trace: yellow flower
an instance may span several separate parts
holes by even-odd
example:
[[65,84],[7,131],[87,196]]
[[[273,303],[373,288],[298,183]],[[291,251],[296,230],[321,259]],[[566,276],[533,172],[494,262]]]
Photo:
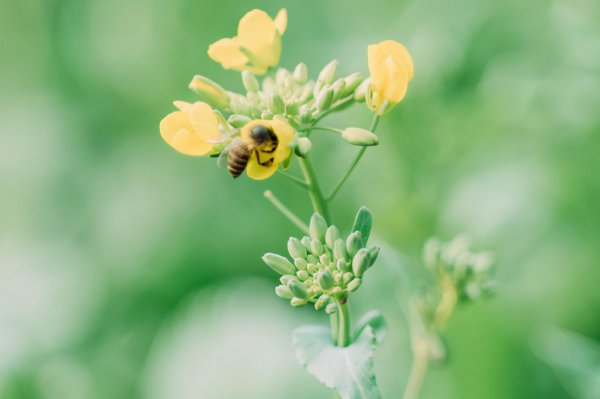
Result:
[[212,108],[207,104],[203,102],[196,102],[192,104],[181,101],[176,101],[175,104],[179,111],[172,112],[163,118],[160,123],[160,132],[163,139],[171,146],[178,151],[186,155],[195,156],[206,155],[212,151],[216,141],[221,137],[218,118]]
[[295,130],[287,123],[280,120],[255,120],[245,125],[241,130],[240,137],[246,144],[253,145],[254,141],[250,136],[251,130],[258,125],[262,125],[272,130],[277,138],[277,145],[274,152],[270,152],[272,149],[268,147],[264,149],[258,149],[251,153],[246,169],[246,171],[249,177],[256,180],[263,180],[273,175],[276,171],[280,163],[286,160],[291,154],[291,149],[290,145],[295,137]]
[[371,76],[370,90],[366,97],[367,104],[377,115],[381,115],[389,111],[399,102],[403,99],[406,93],[409,81],[413,78],[414,70],[412,58],[404,45],[392,40],[387,40],[376,44],[368,46],[368,65]]
[[220,39],[209,46],[208,53],[209,57],[218,62],[226,69],[231,69],[239,71],[247,70],[260,75],[266,73],[269,68],[275,66],[279,63],[281,51],[281,37],[286,30],[287,22],[287,11],[281,8],[274,20],[264,11],[254,9],[243,16],[239,23],[237,37]]

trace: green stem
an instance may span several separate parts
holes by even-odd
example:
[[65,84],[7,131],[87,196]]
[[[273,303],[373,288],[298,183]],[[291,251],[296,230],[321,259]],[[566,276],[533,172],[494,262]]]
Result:
[[[339,191],[351,174],[359,162],[366,151],[367,147],[363,146],[358,153],[351,164],[349,168],[342,178],[328,197],[327,197],[326,201],[331,202],[335,196]],[[379,116],[375,114],[372,121],[371,126],[369,130],[373,133],[376,129],[379,121]]]
[[413,354],[414,358],[406,389],[403,398],[406,399],[418,399],[428,370],[428,352],[426,344],[418,340],[413,343]]
[[294,183],[305,189],[307,189],[307,185],[303,180],[299,178],[282,171],[279,169],[276,171],[283,176],[284,176]]
[[345,347],[349,345],[351,340],[350,333],[350,318],[349,309],[347,301],[343,302],[341,300],[337,300],[339,316],[338,321],[338,336],[337,345],[341,347]]
[[323,216],[328,224],[330,224],[331,220],[327,203],[324,197],[316,175],[308,158],[299,158],[299,163],[307,185],[308,192],[314,211]]
[[337,344],[338,336],[338,329],[339,317],[337,313],[338,312],[335,312],[330,314],[330,318],[331,332],[332,341],[336,344]]
[[312,130],[320,130],[327,131],[339,134],[342,134],[342,130],[326,126],[315,126],[310,129]]
[[277,209],[302,231],[306,234],[309,234],[309,227],[297,216],[288,208],[280,201],[278,200],[270,190],[264,192],[265,199],[266,197]]

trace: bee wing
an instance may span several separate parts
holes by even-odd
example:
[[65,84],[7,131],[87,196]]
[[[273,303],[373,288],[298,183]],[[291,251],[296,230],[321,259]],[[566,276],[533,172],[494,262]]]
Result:
[[234,129],[223,132],[223,133],[219,139],[209,140],[208,141],[209,143],[218,144],[224,143],[237,133],[237,130],[232,130]]
[[223,150],[219,155],[217,162],[217,166],[226,168],[227,166],[227,161],[230,150],[233,145],[237,144],[237,143],[242,140],[238,137],[236,137],[228,143]]

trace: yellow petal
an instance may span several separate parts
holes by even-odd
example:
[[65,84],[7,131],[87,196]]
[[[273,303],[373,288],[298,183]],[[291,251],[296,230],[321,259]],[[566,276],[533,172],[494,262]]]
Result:
[[173,103],[175,107],[179,109],[181,111],[185,111],[190,108],[192,104],[184,101],[174,101]]
[[203,102],[195,102],[187,111],[191,125],[197,135],[204,140],[209,142],[218,140],[220,136],[219,124],[217,116],[211,107],[207,104]]
[[164,140],[171,146],[178,151],[186,155],[197,156],[203,155],[209,152],[212,148],[213,144],[207,142],[198,136],[194,131],[191,125],[189,117],[187,113],[182,111],[176,111],[169,114],[160,121],[160,133]]
[[393,40],[387,40],[381,42],[377,45],[382,54],[384,58],[386,58],[391,55],[396,63],[401,62],[405,65],[408,73],[408,80],[412,80],[414,73],[414,67],[412,58],[409,53],[405,46],[400,43]]
[[268,14],[263,11],[255,9],[243,16],[239,23],[237,40],[239,41],[239,45],[244,47],[253,53],[272,43],[276,33],[274,21]]
[[[266,179],[274,174],[278,168],[279,164],[275,162],[268,166],[264,166],[259,164],[256,158],[256,151],[253,151],[251,155],[246,169],[247,175],[251,178],[255,180],[262,180]],[[274,156],[271,154],[261,154],[261,162],[267,160],[269,155]],[[262,155],[267,155],[267,158],[263,159]]]
[[394,62],[391,56],[385,61],[388,77],[387,84],[383,93],[384,98],[393,103],[398,103],[403,99],[406,93],[408,85],[409,75],[404,64],[398,64]]
[[209,57],[218,62],[226,69],[243,70],[248,62],[248,58],[240,50],[240,44],[236,38],[224,38],[210,45],[208,51]]
[[270,125],[276,135],[278,139],[278,146],[275,153],[275,162],[280,163],[287,159],[291,152],[290,144],[291,144],[295,136],[295,131],[290,125],[283,121],[279,120],[270,120]]
[[287,11],[285,8],[281,9],[280,9],[274,20],[275,28],[281,37],[282,34],[283,35],[286,30],[287,26],[287,20],[288,18]]

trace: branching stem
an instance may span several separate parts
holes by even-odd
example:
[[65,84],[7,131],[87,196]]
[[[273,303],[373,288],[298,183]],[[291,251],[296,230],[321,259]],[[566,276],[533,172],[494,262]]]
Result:
[[287,207],[279,200],[278,200],[270,190],[264,192],[265,199],[266,197],[277,209],[302,231],[306,234],[309,234],[309,227],[296,215]]

